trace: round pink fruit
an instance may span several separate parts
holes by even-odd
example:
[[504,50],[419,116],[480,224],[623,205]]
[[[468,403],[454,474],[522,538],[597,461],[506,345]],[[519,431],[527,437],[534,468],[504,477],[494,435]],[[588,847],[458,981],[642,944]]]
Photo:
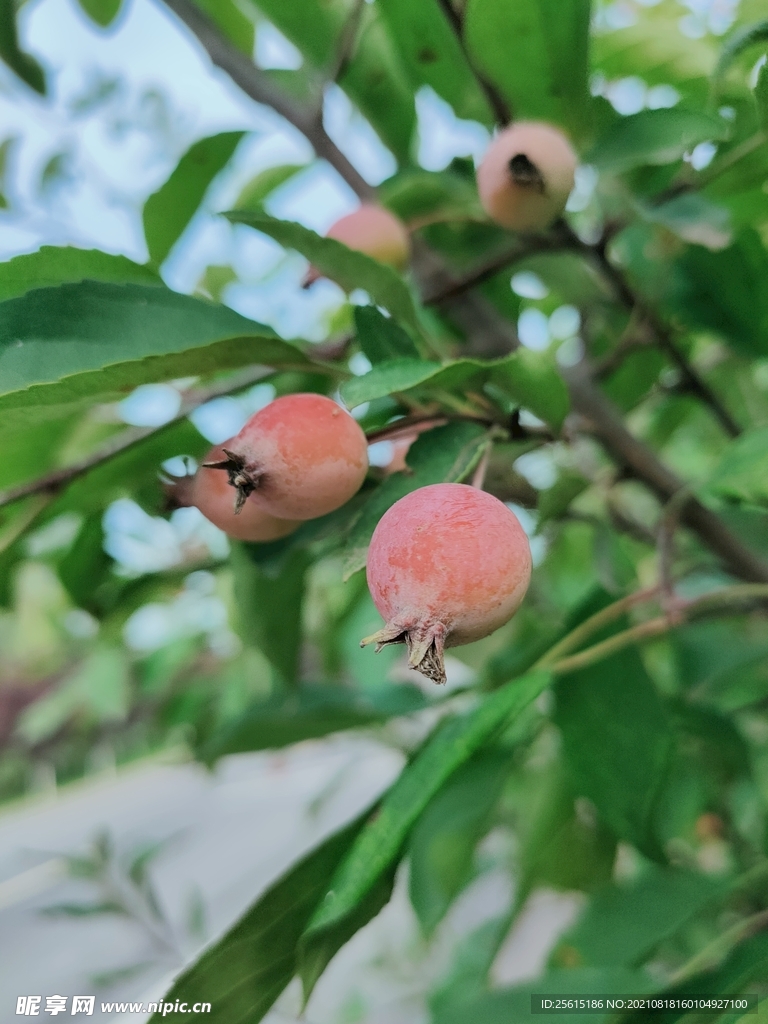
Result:
[[499,133],[489,147],[477,171],[477,181],[479,196],[484,209],[495,222],[510,230],[526,232],[546,229],[562,212],[574,185],[577,157],[570,143],[563,133],[549,124],[538,122],[517,122]]
[[[402,270],[408,263],[410,249],[408,232],[404,224],[394,215],[384,208],[373,204],[363,204],[354,211],[335,222],[327,232],[326,236],[344,244],[351,249],[365,253],[380,262]],[[311,284],[322,275],[314,268],[310,268],[303,282],[305,287]]]
[[263,511],[279,519],[308,520],[327,514],[345,504],[359,489],[367,472],[367,440],[358,423],[334,401],[322,395],[310,393],[288,395],[275,400],[251,417],[236,437],[223,446],[225,458],[210,467],[228,472],[229,482],[236,490],[235,510],[242,509],[248,497]]
[[476,488],[461,484],[446,483],[426,486],[403,497],[386,512],[375,529],[368,552],[367,581],[374,603],[386,622],[384,628],[361,642],[378,644],[377,649],[389,644],[407,643],[409,650],[409,665],[440,684],[445,682],[443,648],[473,642],[494,632],[514,615],[527,591],[531,572],[531,554],[526,534],[515,515],[498,499]]

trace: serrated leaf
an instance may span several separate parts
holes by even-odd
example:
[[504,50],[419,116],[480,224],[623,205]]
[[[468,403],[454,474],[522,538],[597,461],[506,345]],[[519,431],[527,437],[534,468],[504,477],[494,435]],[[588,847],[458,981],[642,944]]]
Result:
[[[164,1002],[211,1002],[211,1012],[206,1016],[212,1024],[257,1024],[293,977],[297,966],[296,945],[317,905],[325,894],[337,865],[350,848],[366,819],[367,813],[340,832],[330,837],[291,867],[260,896],[235,925],[178,978],[164,998]],[[163,1013],[155,1013],[149,1024],[161,1024]]]
[[244,186],[237,199],[235,205],[237,210],[260,211],[266,198],[273,192],[300,172],[306,169],[307,165],[297,164],[285,164],[267,168],[259,173]]
[[416,86],[426,84],[450,104],[458,117],[477,120],[489,124],[493,123],[493,114],[471,69],[458,37],[436,0],[420,0],[419,4],[407,0],[379,0],[378,4],[391,35]]
[[389,360],[400,358],[418,358],[418,353],[412,340],[395,321],[384,316],[376,306],[354,306],[355,332],[362,351],[373,365]]
[[69,247],[42,246],[37,252],[14,257],[0,266],[0,302],[19,296],[29,291],[66,283],[74,283],[86,280],[116,283],[156,284],[162,286],[162,279],[148,266],[136,263],[124,256],[105,253],[98,250],[86,250]]
[[102,27],[108,27],[116,17],[119,12],[121,5],[121,0],[79,0],[80,6],[90,19]]
[[410,472],[393,474],[379,485],[364,505],[350,531],[345,550],[344,579],[365,567],[368,544],[379,519],[394,503],[406,494],[420,487],[439,482],[460,482],[471,472],[489,442],[485,428],[479,424],[468,422],[457,422],[425,432],[411,446],[406,459]]
[[228,308],[152,286],[122,285],[89,281],[33,291],[0,304],[0,410],[5,416],[12,410],[34,409],[37,417],[42,406],[64,406],[97,396],[116,397],[141,383],[208,372],[255,363],[302,365],[309,361],[299,350],[276,337],[271,329],[247,319]]
[[198,209],[213,179],[227,165],[245,132],[226,132],[195,142],[181,158],[173,172],[164,184],[146,200],[143,211],[143,223],[151,264],[157,268],[162,264]]
[[39,63],[31,56],[19,48],[16,21],[16,3],[12,0],[0,0],[0,57],[9,68],[33,89],[42,95],[46,95],[46,84],[45,75]]
[[528,706],[549,685],[548,673],[536,672],[516,680],[484,698],[474,710],[444,723],[405,769],[382,801],[378,814],[362,831],[334,874],[330,887],[303,934],[300,945],[300,971],[307,997],[320,972],[315,950],[323,945],[327,933],[339,929],[373,893],[380,881],[393,866],[414,823],[432,798],[454,772]]
[[744,433],[730,443],[709,480],[707,489],[727,499],[762,505],[768,501],[768,427],[758,427]]
[[467,0],[464,19],[464,33],[473,64],[497,86],[520,118],[539,118],[561,124],[578,135],[586,129],[589,112],[589,96],[587,79],[590,7],[589,0],[518,0],[514,4],[504,0]]
[[403,279],[391,268],[380,263],[363,253],[349,248],[334,239],[324,237],[298,223],[279,220],[264,213],[241,211],[232,211],[225,214],[232,223],[243,223],[268,235],[285,248],[293,248],[305,256],[320,273],[334,280],[348,293],[358,288],[364,289],[377,304],[387,309],[396,319],[419,334],[419,328],[413,299]]
[[603,170],[619,173],[644,165],[662,165],[673,162],[700,142],[721,140],[727,137],[729,130],[728,123],[721,118],[698,111],[675,107],[644,111],[616,119],[584,157],[585,161]]

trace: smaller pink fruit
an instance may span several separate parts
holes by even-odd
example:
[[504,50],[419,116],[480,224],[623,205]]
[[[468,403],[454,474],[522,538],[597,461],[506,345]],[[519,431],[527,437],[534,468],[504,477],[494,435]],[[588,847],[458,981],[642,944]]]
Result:
[[[380,262],[401,270],[407,265],[409,257],[409,236],[404,224],[394,215],[384,208],[373,204],[363,204],[354,211],[335,222],[327,232],[326,236],[344,244],[351,249],[365,253]],[[323,275],[311,267],[303,280],[303,286],[307,287]]]
[[532,561],[527,537],[515,515],[499,499],[468,485],[447,483],[425,486],[403,497],[386,512],[375,529],[368,552],[367,579],[373,601],[386,622],[385,627],[362,641],[361,646],[376,642],[378,651],[385,645],[407,643],[410,666],[438,683],[445,683],[444,647],[459,646],[485,637],[507,622],[515,614],[529,586]]
[[[287,536],[298,528],[300,522],[275,518],[266,512],[250,499],[245,502],[239,513],[235,512],[232,490],[225,474],[202,465],[193,476],[181,478],[167,485],[169,496],[176,506],[197,507],[207,519],[234,539],[252,542],[268,542]],[[206,463],[215,462],[226,458],[224,447],[232,443],[231,440],[211,449],[206,456]]]
[[499,133],[491,143],[477,170],[477,184],[481,204],[490,217],[498,224],[510,230],[525,232],[545,229],[562,213],[574,185],[577,156],[570,143],[561,131],[547,123],[522,121],[513,124]]
[[344,505],[361,487],[368,468],[366,436],[353,417],[328,397],[312,393],[286,395],[275,400],[251,417],[235,438],[221,447],[225,456],[219,461],[206,463],[211,470],[227,470],[229,482],[238,494],[231,496],[237,513],[249,498],[263,511],[278,519],[309,520],[326,514]]

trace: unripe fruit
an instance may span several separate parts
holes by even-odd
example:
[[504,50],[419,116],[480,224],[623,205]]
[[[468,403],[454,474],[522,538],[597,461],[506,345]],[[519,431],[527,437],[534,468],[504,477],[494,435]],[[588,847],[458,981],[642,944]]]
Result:
[[557,128],[541,122],[517,122],[499,133],[489,147],[477,171],[477,184],[481,204],[490,217],[498,224],[510,230],[525,232],[546,229],[562,212],[574,185],[577,156],[567,138]]
[[[385,208],[371,204],[363,204],[354,211],[335,222],[326,233],[326,237],[334,239],[354,250],[363,252],[380,262],[401,270],[407,265],[409,257],[409,238],[407,230],[402,222]],[[306,288],[322,275],[311,267],[302,283]]]
[[359,490],[367,471],[367,440],[360,426],[345,410],[323,395],[309,393],[288,395],[275,400],[251,417],[236,437],[222,447],[225,459],[207,464],[211,469],[227,470],[230,484],[236,489],[235,511],[240,512],[249,497],[262,510],[279,519],[308,520],[327,514],[344,504]]
[[[247,499],[238,515],[235,511],[232,490],[225,474],[202,465],[193,476],[183,478],[167,485],[169,496],[176,506],[193,506],[199,509],[207,519],[234,539],[253,542],[265,542],[280,539],[295,531],[301,523],[277,518],[262,509],[251,499]],[[227,458],[223,447],[217,446],[209,451],[205,462],[216,462]],[[229,446],[231,441],[223,443]]]
[[469,485],[447,483],[426,486],[403,497],[384,514],[374,532],[368,552],[367,581],[374,603],[387,622],[384,628],[361,642],[361,646],[375,642],[379,651],[384,645],[406,643],[409,650],[409,665],[438,683],[445,683],[443,647],[459,646],[485,637],[510,620],[521,603],[530,582],[531,558],[527,537],[515,515],[497,498]]

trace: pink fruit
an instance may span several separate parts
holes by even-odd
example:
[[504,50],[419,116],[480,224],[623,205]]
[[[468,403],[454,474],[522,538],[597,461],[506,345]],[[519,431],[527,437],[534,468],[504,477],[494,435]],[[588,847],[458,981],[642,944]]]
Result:
[[235,511],[239,512],[249,498],[264,512],[280,519],[307,520],[321,516],[338,508],[357,492],[367,473],[367,440],[358,423],[337,404],[325,396],[310,393],[288,395],[277,399],[251,417],[236,437],[222,447],[225,459],[207,465],[212,469],[227,470],[230,484],[236,489]]
[[[263,510],[251,499],[246,500],[239,514],[235,513],[232,490],[225,474],[204,465],[191,477],[185,477],[168,485],[169,495],[176,506],[196,506],[207,519],[234,539],[255,542],[272,541],[288,535],[298,528],[299,522],[276,518]],[[216,446],[209,451],[205,462],[215,462],[226,458],[223,446]],[[233,442],[227,441],[225,447]]]
[[537,122],[517,122],[499,133],[489,147],[477,171],[477,182],[480,201],[490,217],[503,227],[520,232],[541,230],[549,226],[564,210],[568,197],[573,188],[577,157],[569,141],[559,130],[548,124]]
[[[342,243],[353,250],[360,251],[383,263],[401,270],[407,265],[409,257],[409,236],[404,224],[395,216],[384,208],[371,204],[363,204],[354,211],[335,222],[325,235]],[[306,287],[322,276],[316,269],[310,268],[303,282]]]
[[384,514],[374,532],[368,552],[367,581],[374,602],[387,624],[360,644],[376,643],[379,651],[384,645],[404,643],[409,647],[409,665],[438,683],[445,683],[443,647],[459,646],[487,636],[511,619],[522,601],[530,582],[531,558],[527,537],[515,515],[500,500],[472,486],[448,483],[426,486],[403,497]]

